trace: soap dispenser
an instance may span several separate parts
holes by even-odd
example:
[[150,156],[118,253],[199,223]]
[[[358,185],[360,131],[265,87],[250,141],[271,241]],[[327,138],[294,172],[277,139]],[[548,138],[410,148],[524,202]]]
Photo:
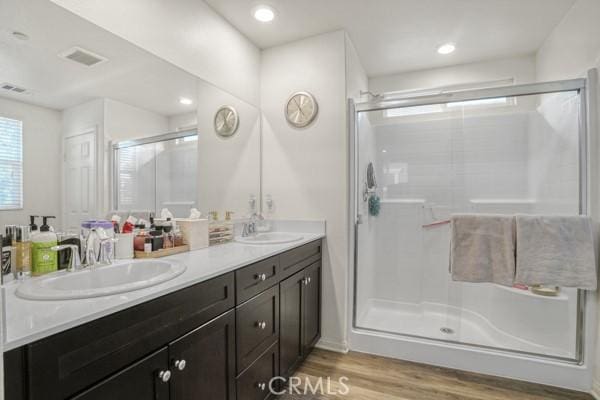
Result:
[[40,217],[36,215],[31,215],[30,218],[30,225],[29,223],[30,231],[31,233],[36,232],[38,229],[38,227],[36,223],[35,222],[36,218]]
[[58,257],[57,252],[53,251],[52,247],[57,246],[58,242],[57,235],[53,232],[48,224],[48,219],[56,218],[52,216],[43,216],[43,224],[38,231],[31,237],[32,259],[32,274],[36,276],[56,271],[58,266]]

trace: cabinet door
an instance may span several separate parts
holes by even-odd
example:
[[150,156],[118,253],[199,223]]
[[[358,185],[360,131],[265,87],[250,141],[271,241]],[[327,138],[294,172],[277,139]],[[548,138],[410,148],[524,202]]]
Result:
[[213,320],[171,343],[169,347],[170,367],[172,372],[170,400],[198,400],[202,399],[219,400],[235,400],[235,318],[234,309]]
[[320,337],[321,315],[321,263],[320,261],[308,267],[305,271],[303,302],[304,300],[303,317],[303,337],[304,355],[306,356],[314,346]]
[[280,283],[280,374],[284,377],[289,377],[295,370],[302,359],[303,355],[303,323],[302,319],[304,306],[303,301],[303,291],[305,272],[300,271]]
[[169,376],[170,372],[166,372],[168,369],[168,352],[166,347],[128,367],[122,371],[112,376],[88,390],[72,398],[72,400],[129,400],[133,399],[140,400],[169,400]]
[[279,360],[278,344],[276,342],[264,353],[245,371],[237,379],[237,400],[264,400],[271,397],[271,385],[274,390],[278,390],[278,380],[271,381],[278,376]]

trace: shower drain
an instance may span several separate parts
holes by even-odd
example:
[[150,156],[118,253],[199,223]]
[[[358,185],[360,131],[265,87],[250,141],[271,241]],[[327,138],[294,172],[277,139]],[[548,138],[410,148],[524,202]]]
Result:
[[446,327],[442,327],[441,329],[440,327],[440,331],[445,334],[453,334],[454,332],[454,330],[450,328]]

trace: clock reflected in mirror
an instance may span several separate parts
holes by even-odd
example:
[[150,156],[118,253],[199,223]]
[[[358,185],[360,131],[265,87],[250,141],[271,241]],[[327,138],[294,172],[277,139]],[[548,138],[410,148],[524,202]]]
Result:
[[313,95],[307,92],[295,92],[289,99],[286,104],[285,113],[286,118],[289,124],[297,128],[302,128],[306,127],[312,123],[316,117],[318,112],[318,105]]
[[239,119],[237,111],[233,107],[229,106],[223,106],[218,109],[215,115],[214,122],[214,128],[216,133],[220,136],[225,137],[229,137],[235,134],[238,128],[239,124]]

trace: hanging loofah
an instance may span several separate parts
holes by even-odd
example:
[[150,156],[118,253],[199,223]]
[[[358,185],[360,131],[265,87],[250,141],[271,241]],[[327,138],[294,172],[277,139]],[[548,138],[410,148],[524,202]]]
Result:
[[368,203],[369,213],[372,216],[378,216],[380,212],[380,206],[381,208],[380,202],[380,198],[376,195],[374,194],[369,197]]

